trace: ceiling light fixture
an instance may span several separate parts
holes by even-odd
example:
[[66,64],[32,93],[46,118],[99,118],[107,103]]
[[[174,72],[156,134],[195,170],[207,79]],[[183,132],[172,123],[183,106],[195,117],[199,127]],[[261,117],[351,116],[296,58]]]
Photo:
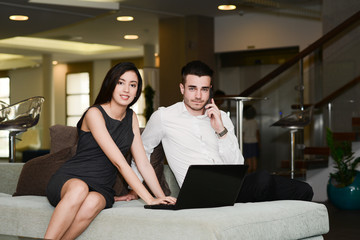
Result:
[[134,19],[134,17],[130,16],[119,16],[118,18],[117,16],[117,21],[124,21],[122,22],[133,21]]
[[235,10],[236,8],[236,6],[234,5],[219,5],[218,8],[220,10],[228,11],[229,10]]
[[28,16],[22,15],[12,15],[8,18],[11,20],[16,21],[26,21],[30,18]]
[[29,37],[12,37],[14,38],[0,39],[0,47],[8,47],[26,49],[47,51],[60,52],[74,53],[84,55],[96,54],[100,54],[108,52],[119,51],[123,49],[121,46],[98,44],[85,43],[72,41],[66,41],[50,39]]
[[126,35],[125,34],[124,39],[131,40],[135,40],[139,38],[139,36],[137,35]]
[[104,9],[115,10],[119,10],[120,8],[120,3],[117,1],[90,1],[86,0],[84,1],[64,0],[29,0],[30,3],[50,4],[56,5],[73,6],[78,7],[93,8]]

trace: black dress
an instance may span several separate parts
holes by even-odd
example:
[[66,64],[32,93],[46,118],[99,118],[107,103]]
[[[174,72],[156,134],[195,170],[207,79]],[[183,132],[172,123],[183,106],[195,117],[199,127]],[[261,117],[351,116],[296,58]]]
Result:
[[[111,162],[102,150],[95,140],[91,132],[86,132],[81,130],[81,127],[86,111],[77,124],[78,134],[79,136],[77,150],[75,156],[70,159],[60,167],[58,171],[53,175],[48,184],[47,189],[47,197],[50,203],[55,207],[59,202],[62,187],[67,180],[74,178],[80,179],[87,183],[90,191],[96,191],[103,195],[106,200],[106,208],[112,207],[114,200],[114,193],[113,186],[115,182],[117,173],[117,169]],[[110,118],[99,104],[93,107],[96,107],[100,110],[105,120],[107,130],[108,130],[112,138],[125,157],[130,149],[134,136],[132,129],[133,110],[127,109],[124,119],[120,121]]]

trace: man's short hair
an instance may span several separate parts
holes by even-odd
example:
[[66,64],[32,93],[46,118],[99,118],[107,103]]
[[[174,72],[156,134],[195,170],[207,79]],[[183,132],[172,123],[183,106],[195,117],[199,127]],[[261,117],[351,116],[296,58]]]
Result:
[[188,63],[183,67],[181,71],[182,79],[182,83],[185,84],[186,76],[190,74],[193,75],[200,76],[198,77],[205,76],[209,76],[211,79],[212,81],[213,75],[213,70],[206,64],[198,60],[196,60]]

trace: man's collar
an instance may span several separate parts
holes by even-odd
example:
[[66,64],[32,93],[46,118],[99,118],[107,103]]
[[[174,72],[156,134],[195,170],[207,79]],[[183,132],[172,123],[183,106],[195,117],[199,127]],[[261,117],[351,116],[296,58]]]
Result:
[[195,116],[189,113],[189,112],[185,105],[184,101],[182,101],[182,106],[181,113],[187,114],[194,117],[201,119],[208,117],[207,114],[207,109],[204,114],[197,116]]

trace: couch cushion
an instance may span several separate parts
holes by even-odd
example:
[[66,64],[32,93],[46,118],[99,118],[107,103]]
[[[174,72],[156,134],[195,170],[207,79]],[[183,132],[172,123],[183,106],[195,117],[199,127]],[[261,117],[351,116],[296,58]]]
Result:
[[[162,189],[166,196],[171,194],[171,192],[167,182],[165,178],[164,171],[165,154],[164,152],[161,144],[159,144],[154,150],[150,157],[150,162],[153,167]],[[119,172],[118,174],[115,185],[114,186],[115,194],[116,196],[120,196],[124,195],[128,193],[128,185]],[[127,154],[129,155],[125,157],[130,166],[132,158],[131,154]],[[148,187],[144,181],[144,183],[145,187],[150,191]]]
[[13,196],[29,195],[33,195],[46,196],[46,188],[49,180],[52,175],[56,172],[58,168],[75,154],[76,148],[74,147],[68,147],[66,148],[54,153],[41,156],[33,159],[24,164],[18,182],[15,193],[14,192]]
[[50,153],[54,153],[66,148],[71,147],[77,144],[78,137],[77,128],[75,127],[68,126],[62,125],[56,124],[58,125],[54,125],[49,128],[50,132],[51,143],[50,146]]
[[0,162],[0,192],[12,195],[16,190],[17,185],[24,163],[18,163]]
[[[303,239],[324,234],[329,231],[329,223],[327,209],[323,204],[301,201],[279,201],[256,203],[239,203],[232,207],[181,210],[177,211],[144,209],[142,200],[126,202],[116,202],[113,208],[103,210],[77,240],[108,239],[140,239],[144,240],[151,239],[170,239],[174,240],[193,239],[215,240],[240,239],[259,239],[263,240],[282,239]],[[4,234],[34,237],[43,237],[54,208],[48,203],[46,198],[35,196],[22,196],[20,197],[4,197],[0,199],[0,232]]]
[[[35,158],[25,164],[20,176],[14,196],[29,195],[37,195],[44,196],[47,185],[50,178],[63,163],[69,159],[75,154],[78,136],[76,127],[73,127],[61,125],[50,126],[51,146],[50,154]],[[164,175],[164,167],[165,155],[161,144],[155,148],[150,158],[151,163],[159,180],[161,187],[166,195],[170,195],[170,190]],[[118,173],[114,187],[115,195],[120,196],[128,193],[128,185],[120,173]],[[129,154],[126,158],[130,165],[131,162],[131,155]]]
[[[161,187],[166,196],[171,194],[171,192],[169,186],[165,178],[164,171],[164,164],[166,160],[165,154],[161,142],[154,150],[150,157],[150,162],[152,165],[155,171],[157,177],[159,181]],[[128,185],[122,176],[118,172],[118,178],[117,176],[116,182],[114,186],[115,194],[116,196],[120,196],[124,195],[128,193]],[[132,155],[129,153],[126,157],[127,162],[131,165]],[[150,190],[146,184],[147,183],[144,183],[145,187],[150,191]],[[142,133],[144,129],[145,128],[140,128],[140,132]]]
[[[154,150],[150,157],[150,162],[152,165],[158,178],[160,185],[166,196],[171,194],[171,192],[167,182],[165,178],[164,171],[164,163],[166,160],[165,154],[161,142]],[[144,185],[149,189],[146,184]]]

